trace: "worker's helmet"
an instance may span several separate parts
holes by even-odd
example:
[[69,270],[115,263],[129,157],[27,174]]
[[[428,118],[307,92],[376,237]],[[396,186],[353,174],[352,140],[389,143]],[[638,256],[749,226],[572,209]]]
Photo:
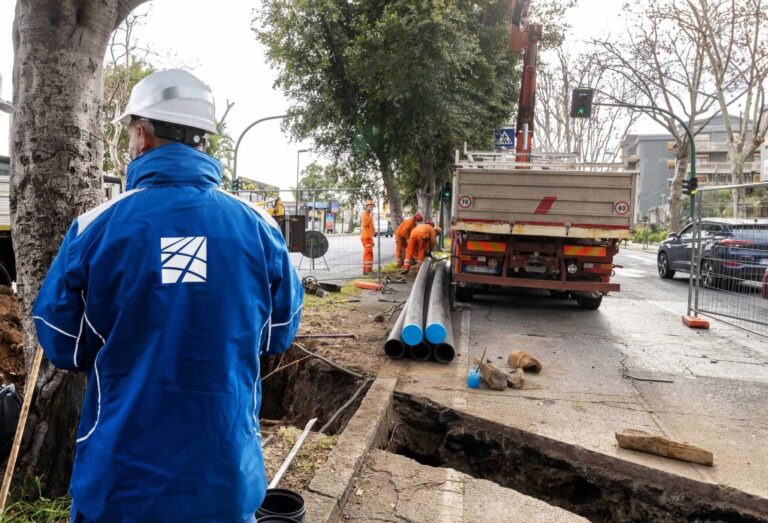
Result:
[[215,108],[213,97],[205,84],[191,73],[177,68],[153,73],[144,78],[134,86],[125,109],[113,122],[127,125],[133,116],[144,118],[153,122],[160,122],[204,131],[216,135]]
[[434,227],[434,221],[430,219],[426,221],[426,224]]
[[413,216],[414,220],[414,221],[419,222],[423,221],[423,215],[419,212],[418,212]]
[[441,233],[441,228],[438,226],[434,226],[434,229],[436,233]]

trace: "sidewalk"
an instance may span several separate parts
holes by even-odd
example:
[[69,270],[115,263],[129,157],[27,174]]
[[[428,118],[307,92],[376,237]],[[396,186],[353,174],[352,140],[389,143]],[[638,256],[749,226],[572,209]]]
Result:
[[388,521],[402,521],[414,523],[458,523],[469,522],[506,523],[511,521],[531,523],[570,522],[579,523],[589,521],[579,516],[513,490],[504,488],[490,481],[476,479],[450,468],[438,468],[421,465],[409,458],[377,450],[369,454],[365,466],[356,480],[352,495],[344,510],[342,520],[350,522]]

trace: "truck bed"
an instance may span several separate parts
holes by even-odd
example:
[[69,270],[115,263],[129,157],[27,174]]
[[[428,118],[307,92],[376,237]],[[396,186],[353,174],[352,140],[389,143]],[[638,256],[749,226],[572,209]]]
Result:
[[637,172],[610,167],[595,167],[585,164],[538,165],[534,164],[494,165],[467,162],[456,166],[453,184],[452,229],[486,233],[601,239],[630,239],[634,224]]

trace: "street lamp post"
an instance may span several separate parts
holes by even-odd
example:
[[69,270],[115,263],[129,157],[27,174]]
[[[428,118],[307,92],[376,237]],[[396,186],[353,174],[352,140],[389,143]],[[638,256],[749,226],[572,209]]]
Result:
[[237,178],[238,152],[242,141],[246,133],[254,127],[260,123],[271,120],[282,119],[286,118],[289,116],[284,114],[285,115],[278,115],[262,118],[252,123],[247,127],[243,131],[238,138],[234,150],[232,183],[234,185]]
[[297,151],[297,156],[296,179],[296,184],[295,207],[295,215],[298,215],[299,195],[299,191],[300,159],[300,154],[311,151],[311,149],[301,149]]

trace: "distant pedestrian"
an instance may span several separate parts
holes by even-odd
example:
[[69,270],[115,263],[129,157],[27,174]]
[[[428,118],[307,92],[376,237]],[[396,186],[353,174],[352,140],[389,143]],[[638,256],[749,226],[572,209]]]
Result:
[[399,225],[395,233],[395,242],[396,260],[397,268],[403,267],[405,258],[405,254],[411,233],[418,224],[423,221],[423,216],[421,213],[417,212],[414,216],[406,219]]
[[373,253],[375,230],[374,219],[373,215],[374,203],[373,199],[368,199],[365,206],[364,211],[361,216],[361,240],[363,247],[363,274],[370,274],[373,270]]
[[126,193],[80,216],[70,228],[44,282],[34,307],[35,327],[48,359],[57,367],[87,372],[88,384],[77,433],[77,446],[70,488],[73,501],[71,521],[82,523],[185,522],[228,523],[250,522],[265,496],[266,484],[258,416],[261,403],[260,356],[282,353],[290,346],[301,318],[302,289],[277,224],[265,210],[220,190],[221,164],[203,152],[207,134],[216,133],[213,100],[205,84],[187,71],[173,70],[152,73],[135,86],[124,113],[117,119],[128,127],[130,157]]

